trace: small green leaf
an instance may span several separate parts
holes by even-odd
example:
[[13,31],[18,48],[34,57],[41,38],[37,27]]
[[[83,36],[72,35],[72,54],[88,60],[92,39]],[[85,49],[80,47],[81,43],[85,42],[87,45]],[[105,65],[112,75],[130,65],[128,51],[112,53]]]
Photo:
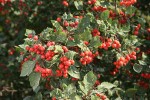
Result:
[[59,53],[63,52],[63,50],[61,46],[59,45],[55,45],[55,50],[54,51],[55,53]]
[[82,51],[89,51],[89,48],[82,42],[76,45],[80,48],[81,48]]
[[96,48],[98,48],[101,44],[100,40],[98,36],[95,37],[94,36],[90,43],[90,45],[91,45]]
[[98,87],[99,88],[104,87],[102,88],[110,89],[114,87],[115,87],[117,86],[111,83],[106,82],[102,82]]
[[69,52],[65,53],[65,56],[69,58],[69,59],[73,59],[74,57],[77,53],[73,51],[67,51]]
[[29,76],[29,80],[30,84],[34,91],[39,85],[39,83],[41,76],[41,74],[39,73],[32,72]]
[[88,41],[92,39],[91,31],[87,29],[87,30],[84,31],[86,32],[79,34],[78,34],[75,36],[79,38],[78,39],[85,41]]
[[137,90],[138,89],[131,88],[129,89],[127,89],[125,93],[128,97],[132,97],[136,94]]
[[138,60],[139,64],[142,65],[147,65],[146,62],[142,61],[143,60]]
[[75,78],[81,79],[80,78],[80,73],[78,69],[74,66],[71,66],[68,71],[69,75]]
[[92,87],[95,83],[97,79],[93,72],[91,71],[87,73],[84,77],[83,83],[86,85],[84,86],[88,85]]
[[64,42],[62,43],[66,42],[67,36],[67,35],[64,31],[63,33],[61,29],[60,31],[56,32],[56,37],[55,41],[58,42]]
[[83,99],[79,96],[77,94],[74,98],[74,100],[81,100]]
[[133,67],[133,68],[135,72],[140,73],[141,72],[143,67],[140,65],[136,63],[135,63]]
[[74,1],[74,4],[77,10],[82,10],[83,8],[83,1]]
[[127,14],[131,15],[135,13],[136,9],[134,6],[130,6],[126,8],[126,14]]
[[88,89],[86,88],[85,87],[84,83],[82,81],[78,81],[79,86],[83,93],[86,94],[88,93]]
[[35,32],[35,31],[28,29],[26,29],[25,37],[26,36],[28,36],[28,34],[33,34],[34,36]]
[[27,76],[32,72],[35,65],[35,61],[27,61],[23,63],[21,72],[20,76]]
[[87,13],[89,14],[85,14],[87,15],[83,18],[82,19],[77,28],[76,32],[77,34],[85,32],[85,28],[86,30],[89,26],[90,28],[90,21],[93,16],[91,13]]
[[51,20],[52,23],[54,27],[58,30],[62,30],[62,28],[60,24],[58,24],[60,23],[54,20]]
[[37,100],[43,100],[42,97],[42,96],[41,92],[40,92],[36,94],[34,99]]
[[54,46],[49,46],[47,50],[54,50]]
[[102,12],[100,16],[102,20],[107,20],[109,17],[109,10],[104,10],[106,11]]
[[63,93],[60,89],[57,88],[55,89],[54,90],[50,92],[50,96],[53,97],[57,97],[55,98],[60,99],[61,98]]
[[91,100],[100,100],[100,98],[99,97],[95,95],[91,95]]
[[86,94],[87,94],[90,89],[92,88],[95,83],[97,79],[93,72],[91,71],[87,73],[84,77],[83,82],[79,82],[80,89]]
[[63,91],[64,95],[68,97],[75,93],[76,93],[76,88],[73,84],[69,84],[65,90]]

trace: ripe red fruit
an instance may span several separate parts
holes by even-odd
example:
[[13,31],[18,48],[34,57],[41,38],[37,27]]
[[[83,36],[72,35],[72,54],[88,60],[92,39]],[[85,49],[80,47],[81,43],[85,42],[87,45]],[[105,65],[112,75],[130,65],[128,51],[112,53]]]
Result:
[[70,6],[69,5],[67,1],[63,1],[62,4],[66,7]]
[[148,32],[150,33],[150,28],[148,28],[147,31]]
[[38,36],[36,34],[33,38],[34,40],[38,40]]
[[32,38],[32,34],[28,34],[28,38]]
[[65,27],[69,26],[69,23],[66,21],[64,21],[64,25]]
[[138,35],[139,32],[138,31],[134,31],[134,35]]
[[64,64],[66,66],[70,66],[71,64],[71,62],[69,61],[65,61]]
[[56,21],[61,22],[61,18],[59,16],[56,20]]

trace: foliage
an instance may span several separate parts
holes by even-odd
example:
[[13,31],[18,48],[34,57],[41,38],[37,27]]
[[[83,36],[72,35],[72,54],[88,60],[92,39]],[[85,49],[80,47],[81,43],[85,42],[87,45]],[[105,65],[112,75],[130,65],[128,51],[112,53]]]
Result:
[[[22,0],[15,0],[13,1],[1,2],[0,10],[2,25],[0,25],[0,31],[5,38],[0,39],[2,44],[0,46],[1,51],[5,51],[12,46],[19,45],[8,50],[9,54],[1,53],[0,55],[5,55],[14,62],[17,60],[21,63],[20,69],[21,72],[18,71],[18,63],[11,63],[7,61],[9,59],[4,59],[0,60],[1,64],[3,61],[16,78],[11,79],[17,79],[20,73],[21,78],[25,76],[29,81],[29,83],[36,95],[31,95],[24,98],[24,100],[36,99],[38,100],[47,99],[58,100],[62,99],[77,100],[96,100],[103,99],[101,100],[114,99],[128,99],[130,98],[135,99],[137,98],[144,99],[149,97],[149,89],[150,69],[149,42],[150,38],[149,33],[150,33],[149,24],[145,19],[141,17],[141,12],[137,7],[133,5],[137,0],[121,0],[98,0],[62,0],[54,1],[50,0],[40,1],[34,0],[30,1]],[[20,52],[20,56],[15,59],[18,52]],[[10,40],[6,44],[6,40]]]

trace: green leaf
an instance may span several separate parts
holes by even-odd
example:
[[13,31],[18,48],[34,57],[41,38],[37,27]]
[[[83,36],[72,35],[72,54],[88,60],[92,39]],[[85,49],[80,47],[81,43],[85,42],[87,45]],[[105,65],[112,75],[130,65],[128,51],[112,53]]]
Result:
[[126,8],[126,14],[127,14],[131,15],[135,13],[136,9],[134,6],[130,6]]
[[27,37],[29,33],[30,34],[34,35],[35,33],[35,31],[28,29],[26,29],[25,37],[26,35]]
[[98,87],[98,89],[103,88],[105,88],[109,90],[110,89],[115,87],[117,86],[111,83],[106,82],[102,82]]
[[83,93],[87,94],[88,93],[88,89],[86,88],[85,87],[84,83],[82,81],[78,81],[79,86]]
[[97,78],[92,71],[88,72],[84,77],[83,82],[78,82],[81,90],[82,90],[86,95],[91,88],[92,90],[92,88],[95,83],[97,79]]
[[86,85],[84,86],[88,85],[86,86],[90,86],[90,88],[94,85],[97,79],[93,72],[91,71],[87,73],[84,77],[83,83]]
[[61,29],[60,31],[56,32],[56,37],[55,41],[58,42],[64,42],[62,43],[66,42],[67,36],[67,35],[64,31],[63,33]]
[[69,75],[75,78],[81,79],[80,78],[80,72],[75,66],[71,66],[68,71]]
[[92,39],[91,31],[89,30],[85,30],[85,32],[80,34],[78,34],[75,36],[79,38],[78,39],[85,41],[88,41]]
[[147,65],[145,61],[139,60],[138,61],[140,65]]
[[67,51],[69,52],[65,53],[65,56],[69,58],[69,59],[73,59],[74,57],[77,53],[73,51]]
[[52,25],[58,30],[62,30],[62,28],[60,24],[58,24],[60,23],[54,20],[51,20]]
[[54,46],[49,46],[47,50],[54,50]]
[[41,92],[40,92],[36,94],[34,99],[37,100],[43,100],[42,97],[42,96]]
[[101,22],[99,19],[98,24],[101,26],[99,28],[101,32],[106,32],[107,27],[103,20]]
[[100,98],[99,97],[95,95],[91,95],[91,100],[100,100]]
[[97,36],[93,37],[93,38],[90,43],[90,45],[91,45],[96,48],[98,48],[101,44],[101,42],[98,36]]
[[76,32],[77,34],[82,33],[86,30],[85,29],[89,28],[90,26],[90,21],[93,16],[91,13],[87,13],[89,14],[85,14],[87,15],[83,18],[82,19],[77,28]]
[[143,67],[140,65],[136,63],[135,63],[133,67],[133,68],[135,72],[140,73],[141,72]]
[[30,84],[34,91],[39,85],[39,83],[41,76],[41,74],[40,73],[32,72],[29,76],[29,80]]
[[74,84],[69,84],[65,90],[63,92],[65,96],[69,97],[74,94],[76,93],[76,86],[75,88]]
[[63,93],[60,89],[57,88],[55,89],[54,90],[50,92],[50,96],[53,97],[57,97],[55,98],[60,99],[61,98]]
[[83,51],[89,51],[89,49],[82,41],[81,43],[76,45]]
[[102,20],[107,20],[109,17],[109,10],[104,10],[106,11],[102,12],[100,16]]
[[142,53],[142,58],[144,61],[147,57],[148,56],[144,53]]
[[74,1],[74,4],[77,10],[82,10],[83,8],[83,1]]
[[63,51],[62,47],[59,45],[55,45],[55,49],[54,52],[57,53],[62,53]]
[[125,93],[128,97],[132,97],[136,94],[137,90],[138,89],[132,88],[128,89],[127,89]]
[[82,98],[80,96],[76,95],[73,100],[82,100]]
[[23,63],[21,72],[20,76],[28,76],[33,70],[35,65],[35,61],[27,61]]

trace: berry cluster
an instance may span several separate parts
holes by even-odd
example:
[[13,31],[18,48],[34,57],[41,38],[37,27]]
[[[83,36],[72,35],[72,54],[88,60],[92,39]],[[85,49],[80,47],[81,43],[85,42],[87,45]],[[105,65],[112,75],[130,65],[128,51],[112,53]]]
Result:
[[65,53],[69,51],[67,47],[66,46],[62,46],[62,48],[64,52]]
[[81,58],[80,57],[80,62],[84,65],[88,64],[92,62],[94,57],[98,56],[98,52],[97,52],[94,54],[93,55],[91,51],[86,51],[84,52],[83,52],[80,54]]
[[121,47],[121,45],[119,41],[117,40],[112,41],[111,39],[108,39],[102,43],[100,47],[102,50],[102,48],[106,50],[108,50],[109,47],[111,47],[115,49],[117,49]]
[[96,96],[100,97],[100,100],[106,100],[107,99],[106,95],[98,93],[96,93]]
[[116,17],[116,13],[114,11],[110,10],[109,13],[109,18],[115,19]]
[[[112,40],[111,39],[107,39],[107,40],[103,42],[99,48],[101,48],[102,50],[102,48],[106,50],[109,50],[107,49],[111,46]],[[102,41],[103,41],[103,40],[102,39]]]
[[113,48],[117,49],[121,47],[121,45],[119,41],[118,40],[114,40],[112,44],[112,48]]
[[141,26],[139,23],[135,28],[133,33],[135,34],[133,35],[138,35],[139,34],[139,30]]
[[48,41],[46,45],[48,46],[46,47],[54,46],[55,44],[56,43],[52,41]]
[[123,11],[120,11],[119,14],[120,18],[119,19],[119,23],[122,24],[126,24],[127,23],[127,19],[131,16],[125,14]]
[[95,6],[91,9],[94,11],[98,12],[102,12],[106,10],[107,10],[107,8],[100,6]]
[[45,47],[40,44],[34,44],[33,47],[26,46],[26,50],[30,52],[31,52],[41,55],[41,59],[43,59],[48,60],[48,61],[52,59],[52,58],[55,54],[54,51],[50,50],[49,50],[45,52]]
[[74,65],[74,60],[71,60],[69,59],[65,56],[64,56],[60,58],[60,63],[58,67],[60,68],[57,70],[56,71],[56,76],[59,77],[63,76],[65,78],[69,77],[68,76],[68,70],[71,65]]
[[141,76],[142,77],[146,79],[150,79],[150,73],[142,73]]
[[33,39],[36,41],[38,40],[38,36],[36,35],[33,36],[32,34],[28,34],[28,38]]
[[97,0],[88,0],[87,4],[91,5],[95,4]]
[[120,3],[121,6],[126,6],[127,7],[132,5],[138,1],[136,0],[122,0]]
[[139,81],[138,84],[140,86],[146,89],[150,88],[149,87],[149,83],[143,81]]
[[131,59],[136,60],[136,52],[133,51],[133,52],[127,55],[125,56],[127,57],[120,57],[115,63],[114,61],[114,65],[117,66],[115,67],[119,69],[120,67],[126,65]]
[[38,72],[42,74],[40,75],[44,78],[49,77],[47,76],[52,76],[53,75],[52,70],[47,68],[43,68],[38,64],[36,64],[36,66],[34,70],[36,72]]
[[114,70],[110,72],[111,75],[115,75],[119,72],[118,68],[114,68],[116,69],[112,69]]
[[0,0],[0,3],[3,4],[10,3],[12,1],[10,0]]
[[[69,23],[69,22],[65,20],[63,23],[63,26],[66,27],[70,26],[71,27],[77,27],[79,23],[78,21],[72,22]],[[59,20],[58,19],[58,21],[59,21]]]
[[93,29],[91,33],[93,37],[96,36],[100,36],[100,34],[99,30],[95,28],[96,29]]

